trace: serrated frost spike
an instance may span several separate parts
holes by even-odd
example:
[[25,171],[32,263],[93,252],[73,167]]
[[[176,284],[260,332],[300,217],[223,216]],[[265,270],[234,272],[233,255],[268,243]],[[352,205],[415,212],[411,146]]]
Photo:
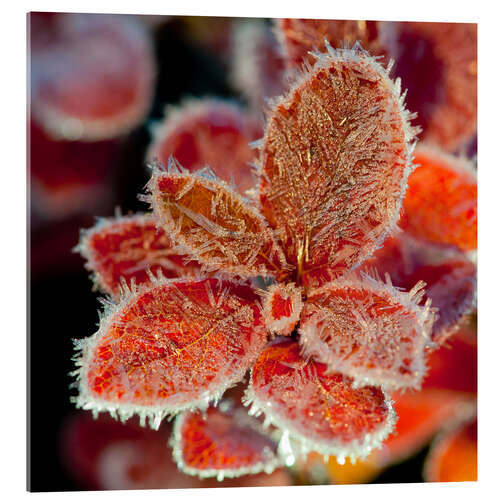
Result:
[[[249,143],[259,138],[262,132],[256,120],[246,116],[242,109],[233,102],[213,99],[186,100],[178,107],[167,108],[164,122],[155,128],[154,139],[146,155],[150,160],[155,159],[161,164],[170,163],[171,156],[182,166],[182,170],[192,172],[207,166],[220,178],[229,183],[234,177],[239,192],[243,193],[258,183],[249,164],[255,157]],[[174,171],[169,167],[168,172]]]
[[[123,297],[119,303],[110,307],[101,321],[99,331],[80,344],[81,354],[76,360],[79,395],[73,399],[79,407],[97,412],[105,411],[120,416],[124,421],[135,414],[148,418],[151,427],[157,428],[164,417],[191,408],[206,408],[211,401],[217,401],[225,390],[242,379],[264,346],[267,338],[266,330],[258,304],[259,299],[252,288],[235,281],[211,279],[185,279],[158,281],[152,286],[139,287],[137,291]],[[207,292],[207,283],[216,302],[221,295],[227,297],[214,308]]]
[[136,214],[131,216],[118,216],[114,218],[102,219],[93,227],[82,232],[77,250],[86,260],[86,268],[93,273],[93,280],[100,289],[115,299],[119,299],[121,293],[126,294],[134,290],[136,285],[154,281],[156,275],[160,275],[166,278],[174,278],[199,275],[201,264],[194,262],[192,258],[174,249],[173,244],[164,231],[157,227],[153,215]]
[[253,367],[249,386],[245,397],[261,410],[282,433],[288,433],[281,448],[286,458],[311,451],[316,451],[325,455],[337,454],[352,457],[366,457],[370,449],[379,447],[382,442],[392,431],[396,418],[389,399],[381,389],[375,387],[353,388],[352,379],[337,373],[328,374],[326,365],[302,357],[298,343],[289,339],[269,345],[259,357]]
[[298,78],[288,94],[280,99],[270,113],[260,160],[263,174],[260,187],[261,210],[283,244],[289,264],[297,268],[296,282],[315,287],[318,275],[327,274],[330,281],[369,256],[396,226],[408,177],[412,170],[411,149],[415,131],[409,123],[408,113],[400,103],[399,91],[378,62],[363,51],[340,49],[322,54],[312,69]]
[[271,473],[283,464],[277,453],[277,444],[262,427],[258,420],[248,415],[242,408],[232,407],[224,409],[220,407],[209,407],[204,415],[199,412],[186,412],[180,415],[176,419],[170,443],[173,449],[173,456],[179,468],[185,473],[203,478],[214,477],[220,479],[236,477],[249,474],[256,474],[262,472]]
[[263,305],[263,313],[266,325],[271,332],[278,335],[291,335],[299,321],[303,305],[302,298],[302,289],[297,287],[292,283],[280,284],[272,285],[264,292]]
[[193,255],[209,269],[228,272],[242,277],[263,276],[282,278],[287,275],[287,268],[282,249],[277,243],[265,220],[256,209],[249,204],[223,181],[210,180],[194,174],[170,174],[155,170],[148,186],[152,194],[152,206],[161,227],[179,243],[191,251]]
[[477,250],[477,175],[475,167],[469,160],[448,154],[435,147],[424,145],[417,146],[415,154],[415,163],[420,165],[411,175],[408,180],[409,185],[403,206],[404,210],[401,225],[405,230],[414,236],[436,244],[451,245],[464,251]]
[[316,47],[324,47],[326,42],[335,48],[348,48],[350,44],[356,50],[362,47],[377,56],[386,54],[387,45],[392,42],[393,36],[391,23],[359,20],[290,19],[277,19],[275,25],[275,32],[280,42],[289,68],[299,67],[305,63],[314,64],[317,54]]
[[339,371],[353,378],[356,386],[375,385],[388,390],[403,388],[419,388],[426,372],[425,358],[427,349],[433,346],[430,335],[435,318],[433,310],[428,305],[418,306],[418,297],[366,276],[362,278],[341,279],[326,285],[310,294],[302,312],[300,328],[300,343],[305,354],[325,363],[331,371]]

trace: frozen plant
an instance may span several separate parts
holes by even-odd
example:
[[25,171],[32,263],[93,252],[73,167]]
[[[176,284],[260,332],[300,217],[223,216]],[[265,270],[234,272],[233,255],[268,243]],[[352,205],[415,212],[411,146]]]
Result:
[[[135,415],[155,429],[165,417],[176,417],[172,439],[175,461],[187,473],[221,478],[272,470],[279,465],[292,466],[298,455],[314,451],[340,460],[363,458],[380,445],[394,429],[396,418],[390,395],[393,390],[419,389],[426,372],[426,357],[444,335],[433,328],[437,316],[421,280],[410,284],[406,291],[392,284],[389,272],[382,281],[377,273],[359,269],[398,229],[397,224],[410,177],[417,130],[409,124],[413,116],[405,109],[400,80],[392,81],[388,70],[359,46],[334,50],[327,43],[325,52],[314,52],[315,62],[296,75],[287,92],[270,104],[263,138],[256,142],[258,185],[242,194],[207,168],[190,172],[172,158],[167,165],[153,164],[146,198],[153,212],[105,220],[83,234],[79,247],[99,287],[110,294],[96,334],[77,343],[75,405],[94,413],[107,412],[124,421]],[[229,397],[219,403],[225,392],[244,379],[249,371],[249,383],[242,401],[249,409],[250,417]],[[468,204],[453,208],[467,211],[460,221],[464,224],[476,223]]]

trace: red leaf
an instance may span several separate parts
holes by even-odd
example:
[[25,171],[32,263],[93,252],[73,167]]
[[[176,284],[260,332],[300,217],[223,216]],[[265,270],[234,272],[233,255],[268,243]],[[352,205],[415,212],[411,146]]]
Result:
[[263,313],[267,328],[272,332],[279,335],[291,335],[293,331],[298,324],[303,306],[302,297],[302,289],[295,287],[293,282],[285,285],[281,284],[271,285],[264,294],[263,305]]
[[341,48],[348,44],[352,46],[355,42],[359,42],[365,50],[369,51],[373,55],[383,55],[385,51],[385,45],[388,40],[391,31],[388,23],[371,21],[308,19],[276,19],[278,35],[283,47],[289,67],[298,67],[306,62],[314,65],[315,59],[308,53],[324,46],[325,38],[335,48]]
[[430,338],[434,315],[428,304],[418,307],[423,292],[420,285],[406,293],[398,290],[389,283],[385,284],[368,277],[364,279],[339,280],[326,285],[310,294],[302,312],[300,335],[300,341],[305,353],[328,365],[331,370],[339,371],[354,378],[356,385],[379,385],[386,389],[409,388],[419,388],[426,370],[425,361],[425,350],[432,345]]
[[112,138],[127,132],[143,120],[149,108],[152,99],[155,71],[153,50],[147,34],[139,22],[127,16],[105,16],[86,14],[58,14],[54,21],[52,35],[45,43],[34,44],[31,63],[33,116],[54,138],[90,141]]
[[403,108],[399,82],[393,83],[382,66],[364,52],[355,50],[333,50],[328,45],[328,53],[320,54],[313,69],[299,78],[290,91],[272,110],[264,136],[261,157],[262,178],[260,192],[262,212],[283,243],[288,262],[297,268],[296,282],[300,282],[303,274],[305,283],[314,285],[315,274],[326,268],[331,278],[344,272],[370,255],[396,225],[408,175],[412,169],[410,160],[414,130],[409,125],[409,114]]
[[265,220],[257,210],[225,183],[213,177],[204,176],[202,172],[195,174],[175,172],[172,165],[168,173],[155,170],[148,186],[151,192],[151,203],[160,224],[175,241],[189,249],[198,260],[206,265],[207,269],[231,273],[244,277],[260,275],[278,277],[286,276],[287,271],[282,250],[275,241],[272,231],[267,226]]
[[277,467],[283,465],[277,455],[277,444],[260,429],[261,425],[258,420],[251,417],[241,408],[232,408],[223,401],[217,408],[211,407],[205,412],[186,412],[178,416],[175,423],[172,440],[174,458],[181,470],[188,474],[204,477],[216,477],[220,480],[227,478],[259,473],[263,471],[270,473]]
[[185,168],[191,172],[209,166],[217,176],[228,183],[234,182],[241,193],[257,185],[257,180],[250,164],[254,156],[249,143],[257,139],[260,133],[257,123],[253,121],[237,106],[226,101],[208,100],[188,101],[178,108],[168,108],[164,122],[156,129],[154,142],[150,147],[147,155],[150,160],[156,160],[167,167],[171,155]]
[[86,267],[94,273],[94,280],[101,289],[115,298],[119,298],[122,277],[129,287],[134,279],[136,284],[150,283],[150,275],[148,271],[156,276],[160,270],[165,278],[175,278],[196,275],[200,269],[200,264],[188,256],[173,249],[173,244],[164,231],[156,226],[154,216],[138,214],[132,216],[101,219],[96,226],[82,233],[78,247],[79,252],[87,261]]
[[77,406],[97,412],[104,411],[118,415],[124,420],[135,414],[140,415],[142,424],[148,416],[152,427],[157,427],[164,416],[191,408],[206,408],[210,401],[217,400],[228,387],[241,380],[264,346],[266,339],[266,333],[257,297],[252,288],[234,281],[208,279],[186,280],[157,281],[153,286],[133,291],[123,298],[119,304],[109,306],[96,334],[77,345],[82,352],[77,361],[77,371],[79,394],[75,399]]
[[337,373],[328,374],[326,365],[311,360],[307,361],[301,356],[299,344],[289,339],[282,342],[271,345],[261,353],[253,369],[250,384],[246,394],[247,404],[252,403],[251,414],[264,413],[268,421],[279,428],[283,433],[280,445],[280,453],[287,455],[287,464],[291,465],[297,442],[302,452],[314,450],[326,455],[333,454],[354,458],[367,456],[373,448],[377,448],[392,430],[395,418],[390,401],[381,389],[374,387],[352,388],[352,379]]
[[421,166],[414,171],[408,181],[409,186],[404,202],[404,216],[401,223],[401,227],[411,234],[415,236],[436,244],[453,245],[465,251],[477,249],[477,178],[475,169],[467,160],[458,158],[444,153],[436,149],[419,146],[417,150],[415,160]]
[[424,477],[426,481],[433,482],[450,482],[477,481],[477,419],[474,418],[467,421],[459,423],[438,437],[432,447],[424,467]]

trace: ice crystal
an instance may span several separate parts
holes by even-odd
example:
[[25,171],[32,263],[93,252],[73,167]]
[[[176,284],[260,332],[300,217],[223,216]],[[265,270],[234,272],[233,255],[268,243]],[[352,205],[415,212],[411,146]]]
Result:
[[375,387],[353,388],[352,379],[338,373],[328,374],[326,365],[311,360],[307,361],[301,356],[299,344],[292,340],[287,340],[270,346],[260,355],[253,368],[250,383],[246,395],[246,404],[251,405],[250,414],[265,413],[267,421],[286,431],[282,439],[288,439],[288,431],[296,444],[290,443],[291,453],[303,452],[314,450],[327,455],[349,456],[353,459],[366,456],[383,441],[392,430],[395,422],[395,415],[390,401],[383,391]]
[[366,276],[364,280],[337,280],[310,293],[301,316],[300,341],[306,354],[311,355],[328,366],[331,371],[339,371],[353,377],[356,386],[375,385],[391,390],[410,387],[419,388],[425,372],[425,352],[432,344],[430,337],[434,316],[429,303],[422,307],[418,306],[423,293],[421,282],[408,292],[399,291],[389,282],[385,285]]
[[224,182],[218,179],[172,171],[165,173],[156,169],[148,186],[151,192],[151,204],[161,224],[175,240],[190,250],[197,259],[211,269],[218,269],[242,276],[264,276],[279,277],[284,271],[286,265],[283,254],[265,220],[257,210],[250,205]]

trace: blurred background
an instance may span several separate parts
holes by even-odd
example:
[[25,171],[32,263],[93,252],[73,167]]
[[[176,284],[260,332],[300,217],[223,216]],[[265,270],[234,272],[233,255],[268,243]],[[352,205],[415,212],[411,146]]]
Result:
[[[154,124],[163,121],[166,105],[179,103],[186,98],[208,97],[229,98],[261,121],[260,105],[281,87],[275,72],[282,66],[278,50],[272,45],[261,69],[267,81],[265,90],[258,89],[252,79],[256,68],[235,69],[234,58],[238,38],[240,51],[250,46],[241,33],[246,25],[258,26],[272,38],[272,20],[159,16],[132,16],[32,13],[28,15],[30,112],[28,118],[28,167],[30,215],[29,373],[29,445],[28,484],[31,491],[219,486],[215,480],[200,481],[178,474],[167,453],[168,423],[157,433],[139,428],[134,421],[128,427],[104,417],[94,422],[85,411],[76,411],[70,402],[73,340],[95,333],[100,306],[81,257],[71,250],[78,244],[80,229],[93,226],[97,216],[112,216],[117,206],[125,213],[148,210],[146,204],[137,199],[149,177],[145,159],[153,138]],[[335,466],[303,465],[303,469],[244,480],[225,482],[223,486],[344,482],[420,482],[431,439],[438,429],[437,424],[396,460],[352,473],[339,474]],[[420,70],[400,68],[417,76],[423,71],[437,71],[433,49],[416,33],[398,36],[400,52],[413,47],[421,64]],[[474,156],[476,148],[475,130],[451,150]],[[420,93],[415,106],[424,110],[443,97],[437,92]],[[474,337],[475,322],[468,322],[464,338]],[[241,74],[247,74],[248,85],[241,84]],[[476,369],[472,357],[470,374]]]

